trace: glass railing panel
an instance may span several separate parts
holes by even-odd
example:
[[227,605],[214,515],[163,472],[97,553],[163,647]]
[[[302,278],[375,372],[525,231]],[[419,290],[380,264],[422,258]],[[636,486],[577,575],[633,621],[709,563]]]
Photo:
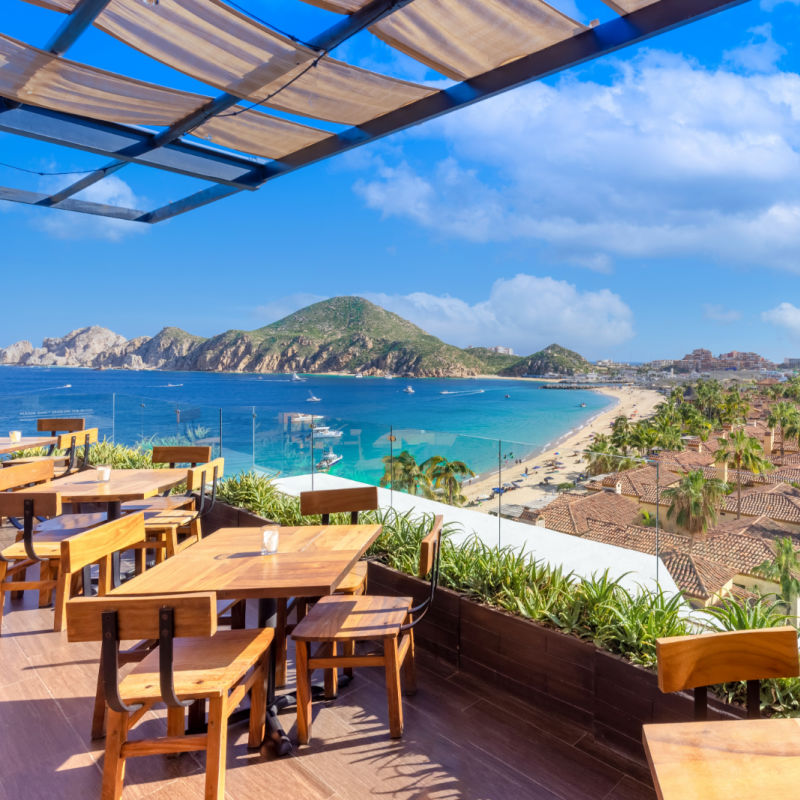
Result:
[[37,418],[84,418],[87,428],[97,427],[100,438],[111,438],[114,431],[112,394],[86,394],[72,393],[60,386],[59,392],[48,392],[0,396],[0,431],[4,436],[11,430],[20,430],[24,436],[36,435],[37,431]]

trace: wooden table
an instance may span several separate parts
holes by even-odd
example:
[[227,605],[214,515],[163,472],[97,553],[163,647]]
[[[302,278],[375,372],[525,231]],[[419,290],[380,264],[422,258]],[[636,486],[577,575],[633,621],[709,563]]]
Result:
[[50,494],[58,492],[61,496],[63,502],[76,503],[102,503],[106,505],[109,520],[119,516],[121,502],[140,500],[152,497],[185,481],[187,477],[187,469],[112,469],[109,481],[98,481],[94,469],[83,471],[26,489],[26,493],[39,494]]
[[381,525],[372,524],[287,527],[280,528],[278,553],[268,556],[261,556],[261,528],[249,527],[220,529],[189,548],[120,586],[114,593],[149,595],[213,591],[222,599],[271,599],[295,597],[319,597],[333,593],[338,585],[381,533]]
[[707,800],[731,800],[735,798],[792,798],[800,795],[800,718],[700,722],[644,725],[643,741],[658,797],[662,800],[687,800],[692,797]]
[[9,436],[0,436],[0,454],[6,454],[16,452],[21,450],[42,447],[48,447],[57,443],[57,437],[43,436],[34,436],[22,437],[19,441],[12,442]]
[[[261,556],[262,528],[248,527],[220,529],[194,545],[113,590],[110,594],[127,595],[152,595],[212,591],[221,599],[259,599],[259,627],[276,627],[277,598],[318,597],[331,594],[381,533],[380,524],[280,527],[278,553]],[[276,644],[270,650],[267,702],[267,731],[280,755],[287,755],[293,747],[278,719],[275,692]]]

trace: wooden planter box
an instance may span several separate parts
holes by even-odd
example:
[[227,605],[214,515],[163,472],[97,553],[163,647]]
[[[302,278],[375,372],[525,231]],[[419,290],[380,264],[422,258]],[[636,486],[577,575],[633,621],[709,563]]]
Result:
[[[447,589],[438,589],[433,608],[417,628],[416,643],[461,671],[472,674],[513,693],[529,703],[561,715],[585,726],[597,739],[644,760],[641,738],[642,725],[653,722],[688,721],[693,718],[693,697],[689,694],[662,694],[658,688],[656,674],[600,649],[591,643],[546,627],[527,619],[478,603]],[[368,591],[373,594],[408,595],[422,600],[429,584],[375,562],[369,562]],[[744,710],[710,698],[709,719],[743,717]]]
[[217,500],[212,511],[203,518],[203,524],[204,536],[224,527],[247,527],[254,526],[258,527],[269,524],[277,525],[277,522],[263,518],[245,510]]

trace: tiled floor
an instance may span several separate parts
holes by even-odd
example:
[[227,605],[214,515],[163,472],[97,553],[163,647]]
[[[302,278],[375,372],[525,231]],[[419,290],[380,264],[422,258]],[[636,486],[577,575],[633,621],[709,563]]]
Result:
[[[598,744],[580,727],[515,701],[498,689],[437,666],[420,653],[419,694],[405,700],[405,736],[397,742],[388,737],[385,693],[380,670],[363,669],[335,702],[315,704],[312,744],[285,758],[246,749],[246,724],[232,728],[229,745],[226,796],[236,800],[260,800],[273,794],[299,800],[390,798],[398,800],[522,800],[528,798],[575,800],[650,800],[655,797],[645,765],[630,761]],[[99,798],[104,743],[89,740],[90,717],[97,669],[97,646],[67,643],[65,635],[52,632],[52,609],[36,609],[34,592],[27,592],[22,603],[7,602],[0,645],[0,798],[4,800],[77,799]],[[203,797],[203,754],[155,756],[129,760],[124,798],[146,797],[163,800]],[[154,736],[164,729],[163,715],[151,714],[140,726]],[[293,734],[295,720],[293,708],[281,715],[285,728]]]

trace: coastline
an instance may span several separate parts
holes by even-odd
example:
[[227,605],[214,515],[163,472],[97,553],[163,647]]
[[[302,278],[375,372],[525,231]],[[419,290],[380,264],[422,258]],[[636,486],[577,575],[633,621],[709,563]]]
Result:
[[[596,434],[608,432],[614,419],[621,414],[638,419],[646,418],[652,414],[656,405],[664,400],[662,395],[652,390],[635,387],[616,388],[600,387],[591,390],[613,398],[616,402],[587,420],[581,427],[567,432],[540,451],[523,458],[517,463],[504,464],[502,471],[502,484],[519,479],[523,480],[518,489],[508,491],[501,496],[504,503],[539,507],[546,504],[556,496],[555,488],[559,483],[574,482],[585,471],[586,463],[580,455]],[[478,498],[489,498],[470,506],[475,509],[488,512],[497,508],[497,495],[491,495],[492,488],[498,485],[498,475],[495,471],[480,474],[463,486],[463,492],[469,500],[474,501]],[[559,460],[564,465],[557,468],[547,467],[548,463]],[[549,487],[544,481],[545,476],[551,478]]]

